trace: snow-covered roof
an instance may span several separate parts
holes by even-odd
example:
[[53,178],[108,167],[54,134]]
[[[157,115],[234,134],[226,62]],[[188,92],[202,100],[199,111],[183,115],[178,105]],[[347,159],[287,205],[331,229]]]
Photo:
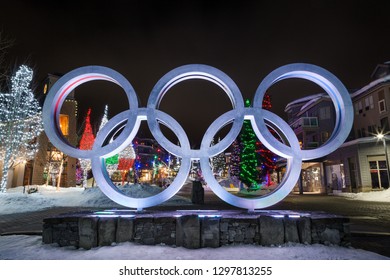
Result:
[[388,75],[384,77],[376,80],[367,85],[362,88],[351,94],[351,98],[354,98],[365,92],[374,87],[378,85],[386,82],[390,82],[390,75]]
[[[322,98],[330,98],[328,94],[324,93],[317,93],[319,94],[315,94],[301,98],[295,100],[287,104],[285,108],[285,112],[287,112],[292,106],[302,104],[301,110],[304,110],[308,108],[317,101]],[[353,99],[373,88],[381,84],[389,82],[390,84],[390,75],[388,75],[384,77],[376,80],[358,90],[355,91],[350,94],[351,98],[352,99]]]
[[323,95],[313,98],[303,106],[302,105],[301,110],[304,110],[308,108],[313,104],[317,102],[319,100],[323,98],[330,99],[329,95],[325,94],[321,94]]
[[309,102],[311,104],[317,101],[322,98],[327,96],[327,94],[325,93],[319,93],[317,94],[316,94],[297,99],[287,104],[286,109],[285,107],[285,112],[287,112],[290,107],[296,105],[303,103],[306,103],[300,108],[302,109],[305,107],[309,106]]

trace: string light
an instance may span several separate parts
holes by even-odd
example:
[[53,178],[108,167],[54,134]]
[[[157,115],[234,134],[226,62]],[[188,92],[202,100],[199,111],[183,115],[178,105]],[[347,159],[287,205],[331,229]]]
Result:
[[[249,120],[245,120],[243,126],[242,130],[240,134],[241,150],[240,173],[240,177],[241,181],[247,185],[249,190],[255,190],[259,188],[257,181],[258,177],[257,164],[258,166],[256,151],[256,135],[253,130],[251,124]],[[250,102],[248,99],[244,102],[246,107],[251,107]]]
[[[93,134],[92,128],[90,120],[91,109],[89,108],[87,112],[87,114],[85,122],[85,127],[80,141],[79,148],[81,150],[91,150],[93,146],[95,139],[94,135]],[[88,172],[91,168],[91,160],[89,159],[79,159],[81,169],[83,170],[83,186],[86,187],[87,185],[87,174]]]
[[0,186],[0,192],[6,192],[8,173],[9,168],[20,163],[24,163],[34,158],[38,150],[38,143],[37,138],[43,129],[41,110],[39,104],[30,88],[30,86],[33,76],[33,71],[28,67],[22,64],[11,79],[11,88],[10,93],[0,93],[0,157],[3,163],[3,168]]

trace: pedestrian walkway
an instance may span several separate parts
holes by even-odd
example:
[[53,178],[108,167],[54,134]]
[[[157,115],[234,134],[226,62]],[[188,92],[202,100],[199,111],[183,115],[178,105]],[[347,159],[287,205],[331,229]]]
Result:
[[[310,211],[319,211],[339,215],[350,218],[351,222],[350,227],[352,235],[352,246],[358,248],[369,250],[390,257],[390,203],[381,202],[353,201],[341,197],[318,195],[290,195],[274,206],[267,208],[270,210],[286,210],[301,211],[305,212]],[[34,212],[19,213],[2,215],[0,213],[0,235],[9,234],[41,234],[43,219],[65,213],[70,213],[75,212],[103,210],[99,208],[67,207],[58,207]],[[228,204],[217,197],[211,190],[206,188],[204,204],[194,204],[178,206],[166,206],[160,205],[149,209],[155,210],[176,210],[179,208],[183,210],[232,210],[237,208]],[[177,194],[190,198],[191,190],[191,184],[186,184],[188,185]]]

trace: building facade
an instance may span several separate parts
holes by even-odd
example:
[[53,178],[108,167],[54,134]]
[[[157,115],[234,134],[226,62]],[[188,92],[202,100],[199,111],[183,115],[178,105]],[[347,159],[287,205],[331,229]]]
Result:
[[[359,90],[350,93],[354,109],[354,118],[353,127],[348,138],[342,146],[331,154],[314,162],[303,162],[301,180],[294,190],[324,193],[335,192],[358,192],[385,189],[389,188],[389,170],[388,161],[389,145],[390,138],[386,135],[390,132],[389,126],[390,80],[390,63],[385,63],[377,66],[372,75],[372,82]],[[333,105],[328,95],[323,93],[302,98],[290,103],[285,108],[288,115],[288,121],[298,138],[303,149],[310,149],[318,147],[328,140],[333,130],[335,121],[335,113]]]

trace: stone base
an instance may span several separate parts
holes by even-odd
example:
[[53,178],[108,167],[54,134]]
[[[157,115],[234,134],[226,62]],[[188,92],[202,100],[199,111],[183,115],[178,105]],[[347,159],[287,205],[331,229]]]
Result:
[[343,217],[316,212],[269,211],[265,210],[250,212],[235,210],[207,211],[203,210],[177,211],[148,211],[138,212],[130,210],[106,210],[98,212],[88,212],[65,214],[45,219],[43,223],[43,243],[47,244],[56,243],[60,246],[73,246],[88,249],[99,246],[109,246],[113,243],[128,242],[135,242],[147,245],[163,244],[194,249],[205,247],[210,247],[214,248],[230,244],[255,244],[265,246],[279,245],[290,242],[308,244],[316,243],[342,245],[350,245],[349,219]]

